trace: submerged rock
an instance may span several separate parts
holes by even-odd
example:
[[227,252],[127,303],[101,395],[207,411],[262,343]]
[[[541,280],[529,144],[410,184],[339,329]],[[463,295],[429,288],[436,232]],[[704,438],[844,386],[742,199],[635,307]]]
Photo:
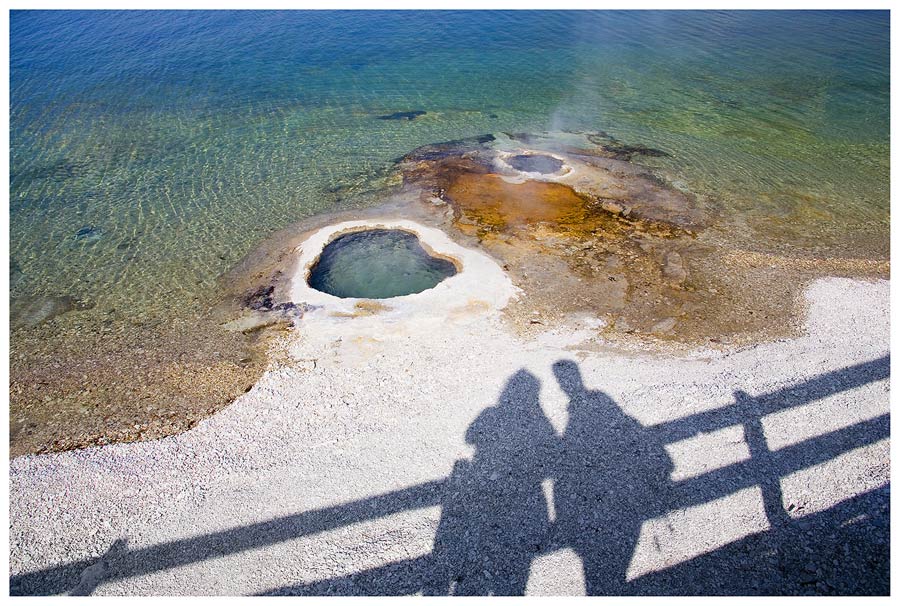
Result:
[[608,157],[617,160],[626,161],[630,162],[635,155],[640,155],[648,157],[669,157],[672,155],[662,150],[638,144],[625,144],[611,135],[602,131],[586,135],[588,140],[602,149]]
[[650,157],[671,157],[669,153],[659,149],[647,147],[642,145],[603,145],[603,150],[611,154],[613,159],[631,161],[634,155],[640,155]]
[[76,232],[74,237],[76,241],[93,242],[99,240],[102,235],[102,230],[98,227],[91,225],[83,227]]
[[414,110],[412,111],[397,112],[390,114],[378,116],[377,118],[381,120],[402,120],[404,119],[410,121],[418,117],[426,114],[427,112],[423,110]]
[[10,323],[12,328],[35,326],[69,311],[88,309],[91,305],[70,296],[32,296],[28,297],[13,297],[10,302]]
[[422,146],[414,150],[406,155],[396,159],[394,163],[432,161],[439,160],[455,156],[460,156],[471,150],[474,146],[487,144],[496,140],[493,134],[485,134],[468,138],[454,140]]

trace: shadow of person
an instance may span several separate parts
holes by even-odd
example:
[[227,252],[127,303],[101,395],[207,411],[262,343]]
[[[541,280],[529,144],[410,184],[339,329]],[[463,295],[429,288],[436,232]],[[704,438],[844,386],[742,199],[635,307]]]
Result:
[[577,363],[562,359],[554,364],[553,371],[561,387],[569,398],[569,418],[556,468],[553,472],[556,525],[553,541],[554,546],[570,546],[582,560],[587,595],[629,594],[626,576],[643,521],[666,512],[664,493],[673,466],[661,443],[655,443],[637,421],[623,412],[615,402],[603,392],[585,390]]
[[426,595],[524,595],[532,558],[542,549],[550,531],[548,504],[540,483],[547,475],[558,438],[539,404],[539,381],[527,371],[520,370],[509,380],[496,405],[483,411],[466,431],[466,441],[476,447],[474,458],[457,462],[449,481],[434,544],[430,577],[424,588]]

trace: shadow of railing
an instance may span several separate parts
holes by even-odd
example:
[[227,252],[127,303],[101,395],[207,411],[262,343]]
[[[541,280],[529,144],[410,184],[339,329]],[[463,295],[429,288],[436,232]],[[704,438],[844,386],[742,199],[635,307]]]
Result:
[[644,574],[629,583],[629,593],[636,595],[805,595],[890,595],[889,485],[851,497],[823,511],[786,521],[766,531],[755,533],[665,569]]
[[[886,487],[858,495],[828,509],[770,530],[753,534],[670,567],[642,575],[624,585],[621,595],[774,595],[813,593],[831,595],[889,594],[889,495]],[[258,595],[318,596],[325,595],[412,595],[421,592],[433,564],[431,553],[419,557],[390,563],[371,569],[318,581],[288,585],[264,592]],[[836,572],[850,569],[860,563],[878,575],[878,582],[861,587],[857,578]],[[885,540],[873,543],[872,534],[880,534]],[[828,533],[811,531],[828,528]],[[821,565],[821,560],[828,560],[827,566]]]
[[[631,534],[619,537],[625,547],[596,543],[597,558],[615,560],[616,577],[594,579],[586,562],[587,593],[661,593],[684,594],[721,593],[792,593],[805,584],[794,585],[793,565],[785,566],[785,574],[773,576],[771,563],[758,575],[727,572],[729,557],[732,564],[748,559],[737,556],[752,548],[761,557],[792,543],[815,546],[816,542],[800,541],[809,523],[832,529],[828,536],[839,535],[847,528],[863,528],[861,536],[885,526],[886,504],[881,492],[858,496],[821,513],[795,520],[784,512],[778,479],[889,437],[889,415],[883,415],[773,451],[767,450],[760,422],[761,417],[890,377],[890,357],[886,357],[824,374],[804,382],[755,397],[737,391],[732,405],[641,429],[641,437],[654,444],[667,444],[734,425],[743,425],[751,458],[688,479],[650,487],[625,499],[645,499],[649,505],[633,513],[616,510]],[[96,586],[120,579],[144,575],[283,542],[413,509],[442,505],[442,521],[456,480],[450,477],[343,504],[133,550],[120,541],[100,559],[87,559],[10,576],[10,592],[14,595],[59,593],[77,587],[79,593],[91,593]],[[621,561],[634,547],[633,529],[651,517],[716,500],[751,486],[760,486],[771,530],[751,536],[668,569],[625,582]],[[428,591],[434,569],[446,564],[436,542],[434,553],[341,577],[305,584],[288,585],[267,594],[409,594]],[[577,528],[555,525],[531,549],[533,557],[577,542]],[[549,458],[564,456],[557,450],[545,450],[539,456]],[[860,519],[873,520],[874,530],[860,523]],[[783,548],[778,561],[791,564]],[[509,462],[505,453],[490,464]],[[595,398],[605,396],[600,392],[583,392]],[[881,578],[887,579],[887,570],[877,569]],[[874,591],[890,590],[882,582]],[[81,574],[94,565],[94,575]],[[841,591],[840,582],[827,586]],[[468,589],[479,594],[477,584]],[[521,587],[506,592],[519,593]]]
[[[102,575],[102,583],[187,565],[205,560],[269,546],[290,540],[409,510],[440,504],[444,481],[438,480],[340,505],[272,519],[267,521],[195,537],[186,538],[142,548],[129,550],[123,542],[111,549],[108,555],[115,558],[115,567],[110,568]],[[11,577],[11,593],[16,594],[27,587],[27,593],[40,593],[43,587],[74,586],[85,569],[95,563],[96,559],[73,562]]]

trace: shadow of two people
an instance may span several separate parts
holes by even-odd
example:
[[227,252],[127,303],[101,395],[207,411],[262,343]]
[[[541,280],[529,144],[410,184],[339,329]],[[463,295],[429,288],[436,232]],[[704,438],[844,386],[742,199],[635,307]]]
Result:
[[673,465],[661,443],[654,442],[635,419],[629,416],[604,392],[586,390],[577,363],[563,359],[552,366],[558,383],[569,398],[569,419],[564,434],[559,437],[539,404],[540,381],[532,374],[521,369],[509,380],[496,406],[487,409],[469,426],[465,439],[476,447],[473,459],[457,462],[449,481],[431,559],[432,569],[424,593],[432,595],[524,595],[534,557],[568,546],[582,559],[587,595],[622,593],[626,582],[626,573],[643,521],[665,511],[663,493]]

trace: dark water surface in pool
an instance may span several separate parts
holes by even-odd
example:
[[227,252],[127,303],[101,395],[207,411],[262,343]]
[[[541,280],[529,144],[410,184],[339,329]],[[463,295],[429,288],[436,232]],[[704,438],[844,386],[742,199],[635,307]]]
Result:
[[[12,298],[71,297],[83,302],[79,310],[12,334],[13,381],[58,385],[52,394],[27,389],[19,397],[52,410],[64,393],[86,392],[85,403],[99,400],[84,382],[113,368],[135,385],[108,397],[110,407],[120,406],[152,380],[128,365],[132,352],[146,346],[156,364],[170,363],[177,355],[146,344],[174,342],[167,330],[183,325],[186,344],[208,343],[207,353],[191,359],[201,368],[213,357],[236,366],[244,354],[217,344],[213,328],[196,328],[221,275],[272,231],[313,214],[375,202],[357,197],[389,172],[393,159],[423,144],[488,133],[568,129],[606,132],[627,144],[644,144],[670,154],[646,160],[678,186],[715,199],[730,238],[756,248],[887,257],[889,220],[889,18],[887,12],[525,12],[13,11],[10,18],[10,230]],[[50,368],[57,360],[64,369],[82,363],[63,388]]]
[[510,157],[506,162],[516,170],[527,172],[532,172],[544,174],[551,174],[556,173],[561,170],[563,166],[563,162],[558,159],[551,156],[536,154],[531,155],[518,155]]

